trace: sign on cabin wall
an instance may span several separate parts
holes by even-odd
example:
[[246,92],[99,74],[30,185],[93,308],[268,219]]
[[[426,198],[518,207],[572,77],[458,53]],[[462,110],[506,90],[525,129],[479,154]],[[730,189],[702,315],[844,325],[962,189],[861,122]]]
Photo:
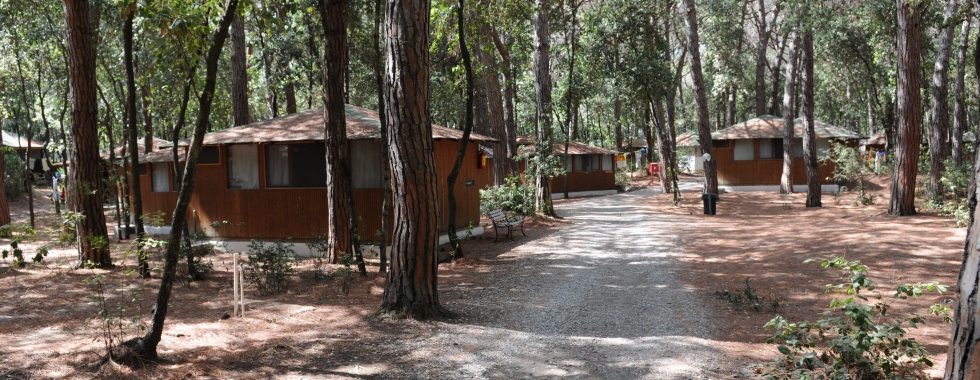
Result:
[[468,180],[464,182],[465,187],[466,186],[475,186],[476,182],[475,180]]

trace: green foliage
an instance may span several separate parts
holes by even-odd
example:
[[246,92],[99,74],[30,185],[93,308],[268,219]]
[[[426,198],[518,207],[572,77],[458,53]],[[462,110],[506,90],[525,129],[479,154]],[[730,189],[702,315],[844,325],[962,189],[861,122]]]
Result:
[[342,252],[340,260],[341,267],[335,270],[330,277],[332,278],[340,284],[342,294],[346,296],[349,295],[353,282],[356,277],[357,273],[352,267],[355,262],[352,254]]
[[[27,260],[22,243],[27,242],[33,242],[37,240],[37,231],[25,225],[13,225],[10,224],[0,227],[0,232],[4,236],[10,237],[9,249],[3,249],[0,253],[0,258],[5,260],[9,257],[13,257],[13,264],[20,268],[26,267]],[[34,255],[30,258],[33,263],[40,263],[48,254],[49,248],[46,246],[40,246],[34,251]]]
[[523,182],[519,176],[513,176],[505,179],[504,185],[488,187],[480,191],[481,203],[481,213],[486,214],[490,211],[497,209],[519,213],[523,215],[530,215],[534,213],[534,196],[535,190],[533,186]]
[[[134,337],[143,333],[148,325],[143,318],[144,311],[142,306],[146,285],[145,280],[141,278],[137,269],[125,266],[126,261],[125,257],[121,262],[123,276],[117,285],[110,284],[108,274],[95,272],[99,265],[88,260],[83,266],[91,271],[92,276],[82,281],[93,290],[89,297],[98,305],[95,314],[87,318],[84,322],[98,321],[100,333],[95,341],[102,341],[105,351],[105,356],[114,358],[120,355],[113,353],[130,337]],[[127,279],[137,279],[138,284],[134,285]],[[125,256],[133,255],[136,251],[127,251]]]
[[[842,270],[848,276],[845,283],[827,285],[827,292],[841,295],[832,299],[827,312],[814,322],[790,322],[778,315],[764,326],[776,332],[766,341],[779,343],[780,358],[766,374],[767,378],[819,379],[912,379],[929,378],[922,373],[922,368],[932,366],[930,354],[919,342],[905,336],[907,330],[925,322],[924,318],[916,315],[897,317],[889,313],[892,301],[922,296],[924,291],[946,292],[946,287],[934,282],[897,285],[891,302],[882,301],[882,295],[874,289],[878,286],[868,278],[866,266],[857,261],[850,261],[834,255],[820,261],[822,268]],[[929,308],[929,313],[942,316],[946,322],[950,322],[950,307],[935,305]],[[805,262],[818,261],[811,258]]]
[[966,227],[969,222],[969,210],[967,206],[968,194],[970,184],[972,169],[970,162],[965,162],[960,165],[956,165],[951,159],[947,159],[945,163],[945,170],[940,177],[941,184],[945,193],[940,200],[927,200],[925,206],[938,211],[939,215],[944,216],[952,217],[958,227]]
[[775,313],[781,308],[784,298],[778,297],[770,293],[767,298],[760,297],[755,289],[751,285],[750,278],[745,278],[745,288],[739,293],[731,293],[727,291],[721,291],[720,296],[727,301],[736,306],[741,306],[746,305],[750,307],[756,312],[760,312],[767,308]]
[[860,153],[856,147],[850,147],[835,141],[831,143],[830,155],[822,160],[830,160],[834,165],[834,172],[831,178],[840,185],[838,193],[834,194],[835,199],[848,190],[846,183],[855,183],[855,188],[858,192],[858,197],[855,204],[868,205],[874,204],[875,199],[875,195],[867,193],[866,188],[865,181],[869,176],[873,175],[873,168],[868,165],[868,162],[862,159]]
[[25,193],[24,183],[26,175],[24,162],[14,149],[7,147],[2,148],[4,156],[4,189],[8,198],[11,199],[16,198]]
[[291,264],[296,253],[288,244],[288,240],[277,239],[272,245],[266,245],[257,239],[250,242],[248,253],[249,259],[244,266],[245,281],[255,285],[261,294],[270,294],[288,290],[288,283],[289,277],[296,273]]
[[164,224],[164,218],[166,214],[162,211],[158,211],[142,214],[141,217],[145,225],[156,227],[162,227]]
[[326,235],[314,235],[307,244],[308,248],[310,249],[313,268],[313,278],[317,280],[322,280],[327,278],[328,276],[325,271],[326,264],[329,263],[329,256],[331,245],[328,244]]

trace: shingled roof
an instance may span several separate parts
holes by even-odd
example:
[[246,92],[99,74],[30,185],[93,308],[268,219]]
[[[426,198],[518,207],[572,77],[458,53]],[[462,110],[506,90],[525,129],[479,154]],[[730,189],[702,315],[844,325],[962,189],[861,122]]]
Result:
[[[261,121],[206,134],[202,144],[206,145],[270,142],[306,141],[324,141],[323,108],[316,108],[273,119]],[[346,104],[347,137],[352,140],[363,139],[380,139],[380,123],[379,114],[375,111]],[[462,131],[451,129],[436,125],[432,125],[434,139],[445,139],[458,140],[462,138]],[[469,140],[481,142],[497,142],[494,138],[472,133]]]
[[696,135],[695,131],[688,131],[677,135],[676,140],[676,147],[693,147],[700,146],[698,138]]
[[[573,155],[598,154],[617,154],[618,152],[611,150],[582,143],[573,141],[569,143],[568,150],[568,154]],[[517,136],[518,154],[533,153],[535,148],[535,140],[529,135]],[[554,147],[555,153],[564,154],[565,144],[564,142],[555,142]]]
[[43,149],[44,143],[34,140],[29,140],[7,131],[0,131],[2,134],[2,145],[8,147],[18,148],[22,148],[26,149],[28,145],[29,141],[32,149]]
[[[770,115],[763,115],[712,133],[712,140],[730,140],[745,139],[768,138],[780,138],[784,137],[784,124],[782,118]],[[862,139],[864,137],[856,133],[844,130],[839,128],[819,121],[815,121],[814,128],[816,138],[855,139]],[[794,122],[794,136],[802,137],[803,133],[802,118],[797,118]]]

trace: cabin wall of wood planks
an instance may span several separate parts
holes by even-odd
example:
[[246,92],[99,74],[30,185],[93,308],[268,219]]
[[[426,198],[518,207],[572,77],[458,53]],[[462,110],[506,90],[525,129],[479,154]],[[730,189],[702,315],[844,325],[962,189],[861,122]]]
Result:
[[[593,170],[591,171],[567,171],[569,192],[599,191],[616,189],[615,182],[615,170]],[[564,193],[564,183],[565,179],[563,176],[553,177],[550,183],[552,194]],[[522,161],[518,163],[518,169],[522,176],[526,169],[526,162]],[[614,159],[612,164],[615,165]]]
[[[270,239],[291,237],[301,241],[326,232],[329,211],[326,188],[266,188],[265,157],[265,144],[259,144],[258,153],[259,189],[228,189],[227,146],[219,146],[220,163],[216,164],[199,165],[195,187],[189,206],[188,220],[191,233],[200,232],[206,235],[234,239],[248,239],[257,238]],[[477,168],[478,143],[469,142],[456,186],[457,210],[457,229],[464,229],[471,224],[478,225],[480,219],[479,190],[493,182],[487,174],[490,168]],[[381,238],[375,234],[381,230],[382,188],[354,189],[355,207],[361,241],[375,241]],[[435,140],[435,159],[439,182],[440,232],[446,232],[448,209],[447,178],[455,161],[459,145],[457,140]],[[172,224],[171,216],[176,204],[177,192],[152,192],[150,167],[146,175],[140,175],[144,214],[163,211],[166,225]],[[173,164],[168,164],[172,173]],[[395,212],[390,211],[389,219]]]
[[[719,184],[732,186],[751,185],[778,185],[781,181],[783,158],[771,159],[759,159],[759,152],[760,139],[754,139],[754,160],[734,160],[734,142],[730,142],[727,148],[714,148],[714,158],[717,162]],[[834,166],[832,162],[818,159],[818,166],[821,184],[832,184],[836,182],[832,180]],[[793,182],[797,185],[806,185],[806,176],[804,162],[801,157],[793,157]],[[856,147],[858,142],[854,140],[840,141],[849,146]]]

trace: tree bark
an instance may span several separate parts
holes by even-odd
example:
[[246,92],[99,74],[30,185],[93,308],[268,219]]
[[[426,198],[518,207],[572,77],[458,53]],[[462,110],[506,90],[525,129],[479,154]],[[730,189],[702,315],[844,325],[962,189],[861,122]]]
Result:
[[[505,138],[498,147],[504,152],[500,153],[495,152],[494,161],[503,159],[508,165],[507,176],[515,175],[517,168],[517,164],[513,157],[517,155],[515,109],[516,86],[514,77],[512,64],[507,46],[503,44],[497,32],[495,30],[491,35],[494,43],[501,58],[501,65],[503,66],[504,86],[504,134]],[[499,154],[503,154],[502,158]]]
[[149,95],[150,97],[150,92],[148,86],[141,86],[141,99],[144,134],[144,153],[150,153],[153,149],[153,136],[152,117],[149,110],[150,106]]
[[346,114],[344,100],[344,67],[347,51],[347,14],[349,5],[348,0],[319,0],[318,2],[324,33],[323,84],[324,125],[328,206],[330,210],[328,218],[328,242],[334,258],[341,257],[343,252],[351,253],[355,258],[359,272],[363,275],[367,274],[360,247],[351,180],[351,167],[346,129]]
[[381,310],[418,319],[440,316],[446,312],[439,303],[437,285],[437,265],[439,201],[429,106],[429,21],[430,9],[428,0],[387,0],[385,11],[385,102],[386,116],[389,128],[388,140],[391,148],[393,203],[395,212],[390,270],[387,275]]
[[[5,189],[5,154],[0,151],[0,226],[11,224],[11,219],[9,205]],[[3,113],[0,113],[0,125],[3,125]],[[0,146],[3,146],[2,134],[0,132]]]
[[481,36],[477,39],[482,43],[475,44],[478,48],[473,52],[483,67],[481,81],[486,92],[486,108],[489,112],[487,120],[491,136],[500,142],[493,147],[495,156],[493,161],[494,185],[504,185],[504,180],[510,173],[510,166],[506,157],[506,143],[508,138],[504,107],[501,86],[498,78],[500,70],[496,57],[491,50],[482,49],[483,43],[492,40],[494,32],[489,24],[481,22],[480,27]]
[[768,61],[766,53],[770,32],[767,27],[765,0],[758,0],[759,11],[758,26],[758,42],[756,54],[755,81],[756,115],[759,116],[766,114],[766,98],[765,75],[766,68]]
[[951,20],[957,13],[959,0],[948,0],[944,15],[943,27],[940,32],[932,80],[931,92],[930,131],[928,140],[931,171],[926,196],[935,201],[939,201],[943,196],[943,189],[940,179],[945,169],[945,160],[949,156],[948,131],[949,118],[948,101],[949,63],[952,47],[953,33],[953,25]]
[[234,127],[251,123],[248,104],[248,83],[247,60],[247,52],[245,38],[245,25],[243,16],[236,16],[232,23],[230,32],[231,52],[230,63],[231,69],[230,76],[232,87],[231,95],[232,107],[232,119]]
[[769,115],[778,115],[780,110],[781,102],[779,101],[780,97],[778,96],[781,80],[780,82],[784,54],[788,41],[789,34],[788,32],[783,35],[780,45],[780,49],[774,61],[772,73],[772,80],[768,111]]
[[803,90],[802,115],[803,121],[803,156],[808,188],[806,202],[806,207],[822,207],[820,175],[818,168],[816,145],[816,139],[814,127],[814,110],[815,106],[814,89],[815,82],[814,71],[814,60],[813,35],[809,29],[803,36],[802,58]]
[[[548,15],[550,11],[549,0],[536,0],[536,11],[534,17],[534,66],[535,88],[537,103],[537,128],[536,155],[539,160],[544,160],[553,154],[552,137],[552,104],[550,62],[550,36]],[[546,175],[540,174],[535,177],[535,209],[548,216],[556,216],[553,206],[550,184],[550,178]]]
[[[448,217],[448,234],[453,252],[453,258],[462,258],[463,252],[459,239],[456,233],[456,219],[457,203],[455,195],[455,186],[465,156],[469,138],[473,127],[474,76],[468,47],[465,35],[466,26],[464,22],[465,4],[464,0],[459,0],[457,10],[458,23],[457,28],[459,45],[466,78],[466,100],[463,133],[456,159],[447,179],[447,188],[449,204]],[[497,94],[497,102],[499,103],[499,94]],[[496,75],[495,69],[492,75]]]
[[918,171],[918,159],[920,151],[922,116],[920,87],[921,69],[921,17],[924,6],[921,2],[913,6],[905,0],[897,0],[897,84],[896,88],[897,108],[897,136],[894,173],[892,180],[889,213],[893,215],[904,216],[916,214],[915,203],[915,181]]
[[187,210],[194,188],[197,163],[203,139],[210,115],[215,89],[217,69],[221,51],[228,34],[228,30],[236,11],[238,0],[229,0],[228,6],[219,24],[208,49],[205,62],[206,70],[204,87],[199,99],[198,113],[194,132],[188,152],[183,175],[175,209],[173,213],[173,224],[166,244],[163,273],[150,327],[146,334],[135,342],[133,351],[136,356],[148,360],[158,360],[157,347],[161,339],[165,321],[170,304],[169,304],[173,283],[176,276],[176,268],[183,228],[187,221]]
[[783,146],[783,165],[779,193],[784,194],[789,194],[793,193],[793,148],[795,119],[794,101],[796,96],[795,83],[795,70],[797,46],[797,37],[794,32],[789,32],[793,34],[789,42],[789,56],[787,61],[783,99],[783,123],[784,127]]
[[960,41],[958,49],[957,62],[957,71],[954,83],[954,96],[955,100],[953,128],[951,134],[951,157],[956,165],[962,164],[963,160],[963,133],[968,129],[967,114],[967,108],[965,102],[965,84],[966,60],[969,38],[971,22],[972,17],[968,17],[962,24]]
[[90,4],[84,0],[64,0],[67,34],[67,42],[71,96],[72,168],[69,173],[69,188],[68,200],[70,209],[85,216],[77,225],[78,243],[82,261],[90,261],[104,267],[108,267],[112,265],[108,248],[108,237],[101,199],[102,185],[98,142],[96,78],[96,51],[94,41],[94,29],[90,19]]
[[696,120],[701,150],[703,154],[707,154],[710,159],[704,161],[705,193],[718,194],[717,171],[716,161],[714,157],[711,137],[710,122],[706,92],[701,64],[700,47],[698,32],[697,17],[694,0],[684,0],[686,17],[685,21],[687,28],[687,49],[690,56],[691,71],[696,107]]
[[[136,96],[135,71],[133,57],[133,40],[134,36],[133,25],[137,5],[135,1],[125,13],[123,33],[124,55],[124,62],[126,73],[126,126],[128,131],[127,142],[130,155],[129,160],[130,164],[129,177],[131,181],[129,188],[133,191],[131,212],[134,219],[137,244],[137,254],[139,265],[139,276],[146,278],[151,277],[145,250],[142,245],[145,232],[142,216],[142,197],[139,172],[139,152],[137,140]],[[128,232],[129,221],[127,219],[125,225]]]

